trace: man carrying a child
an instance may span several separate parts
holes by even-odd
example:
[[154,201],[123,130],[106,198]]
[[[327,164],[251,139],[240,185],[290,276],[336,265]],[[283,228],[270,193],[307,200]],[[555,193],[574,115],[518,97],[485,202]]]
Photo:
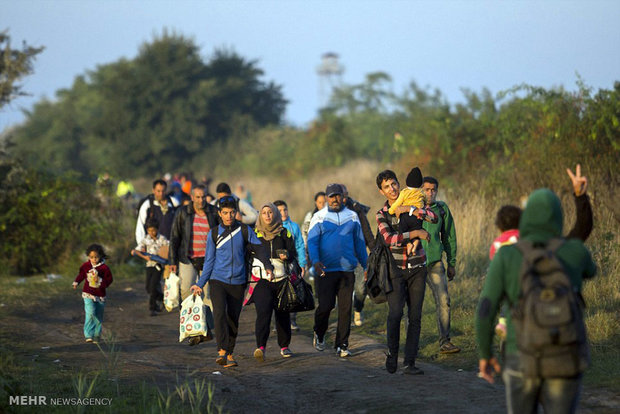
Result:
[[[397,276],[392,279],[392,291],[386,293],[388,305],[387,331],[388,353],[386,359],[386,370],[390,373],[395,373],[398,366],[398,356],[400,337],[400,327],[405,303],[408,307],[408,317],[409,321],[404,356],[405,374],[414,375],[420,375],[424,372],[415,365],[418,349],[421,326],[422,306],[424,298],[427,271],[425,251],[420,243],[413,243],[417,240],[429,238],[428,232],[420,228],[402,232],[399,226],[401,218],[418,210],[419,217],[426,216],[433,221],[437,216],[430,210],[404,205],[394,209],[392,215],[388,210],[400,196],[400,185],[395,173],[389,169],[379,173],[376,179],[376,183],[380,193],[387,199],[382,209],[377,212],[376,217],[379,233],[383,241],[389,248],[397,269]],[[409,243],[411,247],[411,253],[407,253]]]

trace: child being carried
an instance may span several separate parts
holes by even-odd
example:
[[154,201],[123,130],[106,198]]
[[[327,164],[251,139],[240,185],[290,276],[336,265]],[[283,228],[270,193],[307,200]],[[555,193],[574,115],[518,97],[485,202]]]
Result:
[[[436,215],[429,209],[424,208],[426,203],[425,194],[421,188],[423,184],[423,177],[421,171],[418,167],[414,167],[407,176],[406,181],[407,187],[401,190],[398,198],[390,207],[388,212],[393,215],[396,213],[398,207],[403,206],[411,207],[409,214],[401,214],[399,218],[399,232],[403,234],[410,231],[422,229],[422,219],[434,223],[438,221]],[[407,244],[407,257],[416,251],[420,242],[419,238],[415,238],[412,242]]]

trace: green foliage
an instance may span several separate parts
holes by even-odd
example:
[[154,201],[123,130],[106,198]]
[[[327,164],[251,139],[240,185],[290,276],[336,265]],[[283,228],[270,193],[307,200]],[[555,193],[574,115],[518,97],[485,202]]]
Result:
[[257,67],[257,61],[248,61],[231,51],[217,50],[208,62],[204,62],[194,41],[165,31],[162,36],[142,45],[137,57],[131,60],[124,59],[105,65],[76,78],[71,89],[58,91],[56,102],[42,101],[35,105],[24,126],[16,130],[9,138],[14,145],[14,154],[24,159],[28,165],[38,167],[43,164],[57,171],[63,171],[68,168],[91,175],[106,171],[120,177],[151,176],[167,171],[174,171],[194,161],[202,151],[230,138],[234,132],[236,119],[245,119],[259,127],[280,123],[286,103],[277,84],[262,81],[263,71]]
[[18,83],[23,77],[32,73],[32,66],[36,55],[42,52],[44,48],[42,47],[37,48],[29,46],[24,42],[21,50],[12,49],[10,45],[10,37],[7,30],[0,32],[0,109],[14,98],[26,95]]
[[4,272],[10,271],[22,274],[28,274],[54,269],[75,250],[80,250],[93,241],[103,243],[113,240],[120,232],[119,208],[108,204],[105,209],[100,199],[94,196],[94,188],[87,183],[79,181],[75,174],[56,176],[24,167],[14,160],[1,160],[0,165],[0,253]]

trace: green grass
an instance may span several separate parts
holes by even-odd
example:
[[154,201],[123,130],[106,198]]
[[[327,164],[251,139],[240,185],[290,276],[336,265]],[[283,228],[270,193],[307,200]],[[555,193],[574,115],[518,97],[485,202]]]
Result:
[[[42,355],[37,344],[20,339],[9,337],[4,331],[0,333],[0,412],[15,413],[41,413],[42,406],[9,406],[9,396],[25,395],[34,396],[40,395],[70,398],[112,398],[111,406],[44,406],[45,413],[150,413],[219,413],[224,412],[224,407],[216,405],[213,399],[215,389],[211,383],[188,376],[181,378],[177,377],[175,385],[170,389],[161,389],[152,383],[144,382],[137,384],[121,382],[116,373],[120,357],[114,336],[107,335],[102,338],[105,345],[99,347],[101,358],[97,368],[88,372],[60,364],[50,363],[58,357],[53,351]],[[73,291],[71,287],[73,276],[64,276],[51,282],[44,281],[44,275],[36,275],[24,279],[9,275],[0,279],[0,320],[10,312],[18,311],[33,301],[46,301],[60,298],[72,298]],[[144,277],[142,264],[130,263],[113,267],[116,283],[140,281]]]

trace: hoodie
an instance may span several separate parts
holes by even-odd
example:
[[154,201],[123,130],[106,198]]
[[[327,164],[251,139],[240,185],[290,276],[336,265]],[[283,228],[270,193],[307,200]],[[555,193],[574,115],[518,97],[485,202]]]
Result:
[[[488,359],[494,354],[492,349],[495,319],[503,299],[511,306],[517,303],[521,290],[519,280],[523,256],[515,245],[507,245],[498,250],[491,262],[481,294],[476,314],[475,325],[479,355],[483,359]],[[553,238],[561,237],[562,231],[563,215],[559,198],[551,191],[547,189],[538,189],[531,194],[520,220],[519,229],[521,239],[525,239],[537,243],[544,243]],[[596,267],[588,251],[579,239],[568,239],[556,252],[558,258],[565,267],[567,273],[575,289],[581,291],[583,279],[592,278],[596,272]],[[517,354],[516,336],[510,313],[507,313],[507,323],[506,354]]]

